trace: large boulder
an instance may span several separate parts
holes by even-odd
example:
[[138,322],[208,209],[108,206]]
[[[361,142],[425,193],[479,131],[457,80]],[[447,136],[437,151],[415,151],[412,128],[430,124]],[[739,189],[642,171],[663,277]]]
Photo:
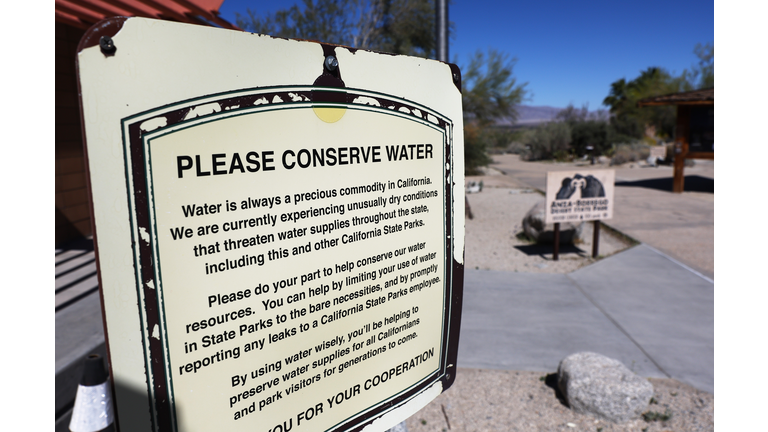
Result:
[[[546,202],[542,200],[529,210],[522,220],[523,229],[527,236],[538,243],[554,243],[554,225],[545,223]],[[583,227],[583,223],[575,224],[566,222],[560,224],[560,244],[572,244],[582,239],[581,238]]]
[[636,375],[619,361],[592,352],[583,352],[569,355],[561,361],[558,370],[558,386],[570,407],[576,412],[591,414],[603,419],[618,423],[625,422],[641,415],[646,409],[653,395],[653,386],[649,381]]

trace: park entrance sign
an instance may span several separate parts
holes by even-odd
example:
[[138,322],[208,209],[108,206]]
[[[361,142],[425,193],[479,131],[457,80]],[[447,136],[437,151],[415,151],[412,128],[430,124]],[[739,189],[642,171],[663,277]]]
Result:
[[100,23],[85,34],[77,53],[89,179],[105,326],[120,430],[171,431],[261,431],[384,430],[407,418],[450,386],[455,377],[463,279],[463,154],[460,76],[456,66],[424,59],[380,54],[341,47],[140,18],[117,18]]
[[574,171],[551,171],[547,173],[546,184],[546,205],[545,222],[549,224],[567,222],[576,223],[612,219],[614,204],[613,200],[614,194],[615,170],[576,170]]

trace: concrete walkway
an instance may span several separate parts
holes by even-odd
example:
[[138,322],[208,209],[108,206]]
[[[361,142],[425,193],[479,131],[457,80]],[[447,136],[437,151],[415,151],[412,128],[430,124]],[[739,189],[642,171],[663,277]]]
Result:
[[535,274],[480,270],[467,270],[465,274],[465,289],[458,366],[462,367],[555,372],[561,359],[570,354],[581,351],[593,351],[619,360],[641,376],[674,378],[710,393],[714,392],[714,285],[712,281],[695,273],[647,245],[640,245],[568,274]]

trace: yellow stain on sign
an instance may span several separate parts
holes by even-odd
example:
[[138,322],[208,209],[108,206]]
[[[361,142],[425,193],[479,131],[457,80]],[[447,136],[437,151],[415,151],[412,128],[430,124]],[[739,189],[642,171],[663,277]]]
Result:
[[343,117],[346,112],[346,108],[339,108],[317,107],[313,107],[313,111],[314,111],[318,118],[327,123],[335,123]]

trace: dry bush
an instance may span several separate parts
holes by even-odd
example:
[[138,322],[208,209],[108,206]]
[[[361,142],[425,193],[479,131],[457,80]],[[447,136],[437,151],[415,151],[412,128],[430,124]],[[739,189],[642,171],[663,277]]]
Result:
[[619,165],[630,162],[635,162],[647,159],[650,155],[650,151],[649,146],[641,142],[635,142],[637,143],[621,144],[616,145],[611,161],[611,165]]

